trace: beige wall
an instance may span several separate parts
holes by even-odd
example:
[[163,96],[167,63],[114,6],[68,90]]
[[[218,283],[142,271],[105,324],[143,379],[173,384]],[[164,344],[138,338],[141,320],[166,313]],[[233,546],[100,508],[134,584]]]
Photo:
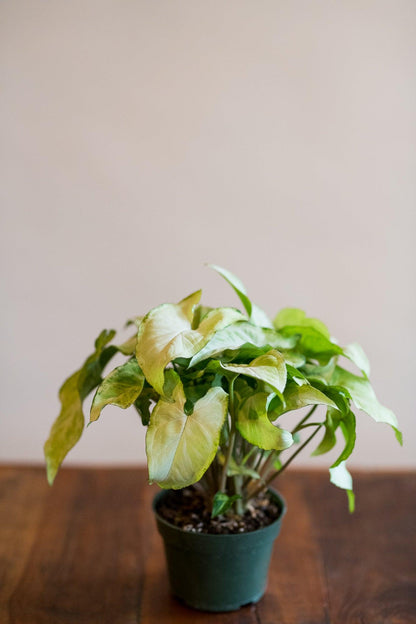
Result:
[[[351,465],[384,466],[415,465],[415,320],[416,78],[416,3],[412,0],[213,1],[65,0],[5,0],[0,4],[2,259],[2,370],[0,460],[42,460],[42,445],[58,407],[56,391],[63,378],[83,360],[99,328],[121,326],[128,315],[138,314],[163,301],[176,301],[202,285],[208,303],[236,304],[233,292],[202,263],[213,261],[241,275],[254,299],[272,315],[280,306],[296,305],[325,320],[342,344],[356,339],[365,346],[373,365],[372,379],[382,401],[397,411],[407,442],[401,451],[389,429],[360,414],[358,450]],[[108,409],[99,423],[88,429],[71,462],[143,462],[144,433],[134,413]]]

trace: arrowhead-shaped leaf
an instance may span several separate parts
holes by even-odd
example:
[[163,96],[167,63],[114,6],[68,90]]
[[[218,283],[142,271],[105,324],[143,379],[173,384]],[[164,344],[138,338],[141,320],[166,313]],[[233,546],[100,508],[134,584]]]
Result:
[[291,433],[276,426],[271,423],[268,417],[266,404],[268,396],[266,393],[256,393],[244,401],[238,412],[236,424],[238,430],[242,437],[252,444],[260,448],[267,450],[282,450],[290,447],[293,443],[293,439]]
[[48,481],[52,485],[59,467],[67,454],[79,440],[84,428],[84,416],[82,408],[83,399],[101,382],[101,374],[108,361],[117,351],[116,347],[104,347],[114,338],[115,332],[103,330],[95,342],[95,352],[88,357],[81,368],[68,378],[60,388],[59,397],[61,404],[61,410],[51,429],[49,437],[44,446],[44,451],[46,460]]
[[240,299],[249,317],[251,316],[252,310],[252,304],[248,296],[244,285],[239,278],[229,271],[223,268],[216,265],[211,264],[209,266],[222,276],[230,285],[234,290]]
[[222,368],[228,371],[258,379],[270,385],[275,390],[282,393],[286,384],[287,374],[285,361],[282,355],[277,350],[270,350],[269,352],[256,358],[249,364],[221,364]]
[[164,304],[150,311],[140,324],[137,339],[136,355],[139,364],[144,373],[147,380],[156,390],[159,394],[163,394],[164,376],[164,370],[168,363],[177,358],[190,358],[198,352],[216,331],[242,318],[241,312],[231,308],[220,308],[210,311],[203,319],[197,329],[191,329],[193,311],[201,296],[201,291],[197,291],[177,304]]
[[399,442],[402,443],[402,435],[398,427],[397,419],[394,413],[389,409],[380,404],[369,381],[363,378],[357,376],[337,366],[334,372],[332,382],[337,385],[344,386],[349,392],[353,401],[357,408],[362,410],[372,417],[375,421],[389,424],[393,429]]
[[252,323],[260,327],[269,328],[273,328],[273,324],[264,311],[250,300],[245,287],[241,280],[229,271],[216,265],[208,265],[213,269],[219,273],[230,285],[234,290],[240,299]]
[[189,415],[185,413],[185,404],[186,398],[179,376],[172,394],[172,403],[162,396],[153,410],[146,436],[146,451],[148,459],[150,482],[156,481],[163,488],[181,489],[198,481],[212,462],[217,450],[221,431],[228,409],[228,395],[219,387],[211,388],[204,397],[195,403],[193,413]]
[[240,495],[236,495],[229,496],[222,492],[217,492],[213,499],[213,503],[211,517],[213,518],[221,514],[225,514],[231,507],[236,500],[241,499]]
[[112,404],[124,409],[132,405],[140,394],[143,388],[144,382],[144,376],[135,358],[112,370],[109,374],[102,382],[97,390],[92,403],[90,415],[90,422],[96,421],[99,417],[102,410],[106,405]]

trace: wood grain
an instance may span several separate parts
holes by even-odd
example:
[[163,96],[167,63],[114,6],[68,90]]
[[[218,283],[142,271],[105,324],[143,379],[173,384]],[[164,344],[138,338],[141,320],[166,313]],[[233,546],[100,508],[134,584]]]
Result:
[[148,486],[144,469],[63,469],[52,489],[47,485],[43,469],[39,468],[0,466],[0,624],[199,624],[416,624],[416,473],[356,475],[358,511],[351,517],[347,511],[345,494],[329,484],[326,473],[288,472],[277,485],[288,502],[288,512],[273,553],[267,594],[260,602],[233,613],[219,614],[202,613],[186,608],[170,596],[163,556],[163,549],[150,508],[156,488]]
[[351,516],[345,513],[344,493],[336,489],[327,496],[322,495],[323,484],[319,478],[305,478],[306,494],[310,507],[314,509],[313,517],[317,540],[325,562],[327,587],[330,598],[329,606],[330,622],[334,624],[416,624],[416,474],[398,474],[360,474],[356,481],[357,511]]

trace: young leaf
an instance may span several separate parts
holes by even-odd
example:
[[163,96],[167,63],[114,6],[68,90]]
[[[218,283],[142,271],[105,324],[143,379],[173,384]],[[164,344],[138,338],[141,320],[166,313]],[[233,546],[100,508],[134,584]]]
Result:
[[353,491],[353,483],[351,475],[346,467],[345,462],[341,462],[340,464],[335,467],[331,467],[329,470],[330,474],[330,481],[338,487],[347,491],[348,500],[350,513],[354,512],[355,504],[355,499]]
[[242,318],[241,312],[231,308],[220,308],[210,311],[204,318],[197,329],[191,329],[191,324],[193,317],[193,311],[201,296],[201,291],[197,291],[177,304],[164,304],[151,310],[143,320],[138,331],[136,353],[138,362],[147,380],[159,394],[163,394],[164,376],[164,370],[168,363],[177,358],[189,358],[199,351],[216,331]]
[[266,406],[268,394],[264,393],[256,393],[243,402],[238,412],[236,426],[242,437],[252,444],[262,449],[269,450],[283,450],[290,447],[293,442],[292,435],[288,432],[272,424],[269,419]]
[[248,364],[221,364],[222,368],[228,371],[258,379],[270,385],[275,390],[279,392],[283,392],[286,382],[287,375],[285,361],[281,354],[275,350],[270,350],[269,352],[256,358]]
[[234,290],[241,301],[249,317],[251,316],[252,310],[252,304],[247,294],[244,284],[233,274],[229,271],[218,266],[213,264],[207,265],[214,270],[222,276],[230,285]]
[[324,323],[318,319],[314,318],[308,318],[303,310],[296,308],[284,308],[278,312],[273,322],[273,324],[276,329],[280,329],[286,326],[295,326],[310,327],[315,329],[327,338],[330,339],[330,334],[328,329]]
[[267,328],[273,328],[273,324],[264,311],[250,300],[246,291],[244,284],[234,275],[231,272],[216,265],[208,265],[213,269],[219,273],[230,285],[234,290],[241,301],[251,321],[257,326]]
[[226,494],[221,492],[217,492],[213,499],[213,504],[211,516],[213,518],[228,511],[236,500],[241,499],[241,495],[235,495],[229,496]]
[[228,406],[228,395],[219,387],[211,388],[204,397],[195,403],[193,413],[185,414],[185,406],[186,398],[181,381],[177,375],[177,383],[172,394],[172,403],[162,396],[153,410],[146,436],[146,451],[148,459],[150,483],[154,481],[164,488],[180,489],[198,481],[211,463],[217,451],[221,429],[227,414]]
[[51,429],[49,437],[44,446],[44,450],[47,467],[47,476],[49,483],[53,483],[59,467],[67,454],[78,441],[84,428],[84,417],[82,407],[83,400],[101,381],[101,373],[109,360],[118,350],[114,347],[104,347],[111,341],[115,334],[114,330],[104,330],[95,341],[95,352],[88,357],[81,368],[68,378],[60,388],[59,397],[61,404],[61,410]]
[[349,392],[353,401],[358,409],[362,410],[372,417],[375,421],[389,424],[393,429],[398,440],[402,445],[402,434],[398,428],[398,423],[395,414],[389,409],[380,404],[369,381],[363,378],[357,376],[337,366],[333,376],[333,383],[337,385],[344,386]]
[[144,382],[144,376],[137,362],[136,358],[132,358],[124,364],[111,371],[98,388],[94,397],[91,408],[90,417],[90,422],[96,421],[99,417],[102,410],[106,405],[112,404],[124,409],[132,405],[140,394],[143,388]]

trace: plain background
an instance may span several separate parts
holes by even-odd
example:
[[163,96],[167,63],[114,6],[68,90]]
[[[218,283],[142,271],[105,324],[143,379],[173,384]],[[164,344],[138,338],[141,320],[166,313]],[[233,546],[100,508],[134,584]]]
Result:
[[[127,317],[141,314],[163,301],[175,302],[202,286],[205,304],[237,305],[235,294],[203,263],[212,262],[225,266],[243,279],[253,299],[272,315],[283,306],[299,306],[325,321],[342,345],[356,340],[364,346],[372,363],[372,380],[380,400],[397,412],[406,442],[401,450],[389,428],[360,413],[357,448],[349,466],[400,467],[416,465],[415,386],[416,253],[414,247],[416,194],[416,3],[412,0],[209,0],[111,0],[2,0],[0,12],[1,111],[1,221],[2,290],[0,460],[24,462],[42,461],[42,446],[58,410],[57,390],[63,379],[80,365],[103,327],[121,329]],[[67,462],[138,463],[144,462],[144,432],[134,411],[106,408],[99,422],[88,429]],[[310,458],[307,452],[298,462],[328,466],[327,458]]]

